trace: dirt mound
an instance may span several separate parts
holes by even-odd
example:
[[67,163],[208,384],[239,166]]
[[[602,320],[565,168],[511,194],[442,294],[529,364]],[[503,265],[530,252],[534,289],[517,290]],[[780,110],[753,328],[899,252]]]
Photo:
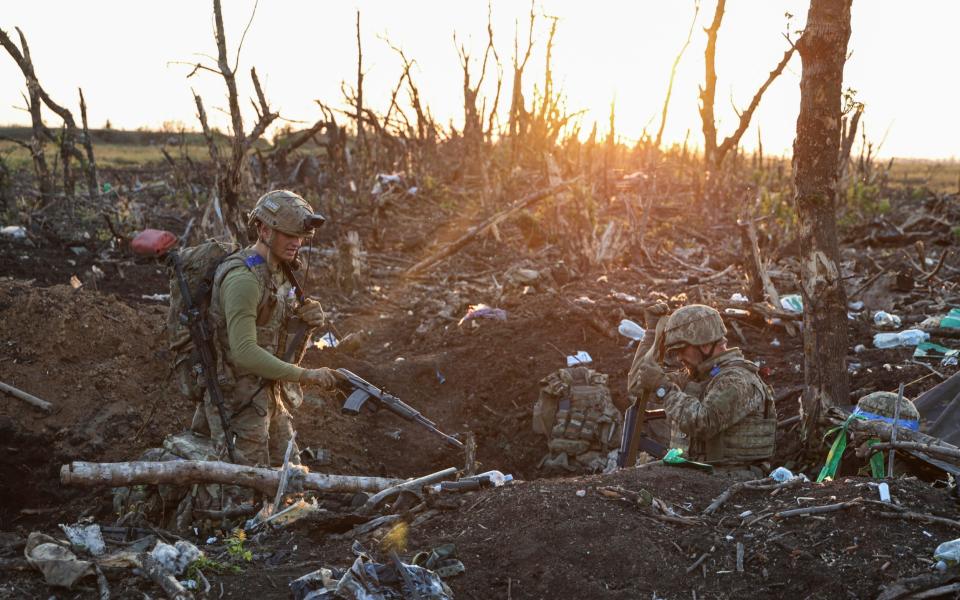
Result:
[[147,304],[133,308],[111,296],[63,285],[41,288],[23,282],[0,280],[0,380],[53,403],[54,410],[48,415],[10,396],[0,403],[0,428],[7,433],[0,472],[26,484],[10,489],[0,503],[1,514],[14,514],[24,506],[35,508],[58,503],[60,499],[44,492],[58,489],[58,465],[69,460],[125,460],[135,457],[141,448],[158,443],[181,418],[184,410],[169,384],[162,333],[165,309]]
[[163,412],[174,409],[164,353],[163,331],[165,308],[145,305],[134,308],[106,295],[62,285],[40,288],[14,281],[0,282],[0,319],[4,341],[0,357],[0,376],[6,382],[54,403],[54,411],[50,416],[7,402],[0,413],[14,419],[24,431],[52,433],[56,436],[55,450],[78,455],[92,455],[107,458],[126,453],[126,448],[111,448],[113,443],[128,436],[146,421],[154,410]]
[[[902,515],[910,511],[952,518],[957,507],[946,492],[908,478],[889,482],[894,504],[879,504],[875,481],[856,478],[771,491],[742,491],[707,518],[700,513],[732,483],[728,479],[683,469],[656,467],[605,475],[524,482],[512,486],[462,495],[457,510],[444,511],[421,526],[410,527],[403,556],[408,561],[415,552],[454,542],[467,573],[448,581],[458,599],[515,598],[738,598],[873,598],[893,580],[929,572],[934,547],[956,536],[957,524],[918,522]],[[268,598],[286,598],[284,583],[321,566],[347,567],[352,561],[351,538],[332,539],[308,524],[256,546],[265,566],[249,568],[244,575],[223,577],[227,593]],[[654,520],[645,509],[600,493],[599,489],[611,486],[633,491],[646,490],[670,505],[680,516],[700,518],[700,524],[688,526]],[[849,508],[817,515],[779,518],[776,513],[797,508],[823,506],[850,502]],[[381,532],[364,543],[376,553]],[[737,547],[743,545],[742,571],[738,569]]]

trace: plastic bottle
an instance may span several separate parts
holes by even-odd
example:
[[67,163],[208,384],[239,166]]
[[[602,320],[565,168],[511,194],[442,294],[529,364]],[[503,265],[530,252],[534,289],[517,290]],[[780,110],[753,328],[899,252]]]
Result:
[[619,333],[625,337],[635,340],[639,342],[644,338],[645,330],[639,325],[633,321],[628,319],[622,319],[618,328]]
[[878,348],[893,348],[901,346],[916,346],[920,343],[926,341],[930,338],[930,334],[918,329],[909,329],[900,332],[878,333],[874,335],[874,346]]
[[793,473],[786,468],[781,466],[776,468],[770,473],[769,477],[773,478],[776,482],[782,483],[792,479],[795,477]]
[[497,470],[493,470],[475,475],[462,478],[456,481],[446,481],[431,485],[430,487],[434,492],[473,491],[481,488],[492,487],[500,487],[513,481],[513,476],[510,474],[504,474]]
[[803,304],[802,297],[798,294],[791,294],[786,296],[781,297],[780,300],[781,307],[786,311],[796,313],[803,313]]
[[955,539],[941,544],[935,549],[934,558],[938,560],[936,567],[939,571],[944,571],[948,568],[960,563],[960,539]]
[[481,480],[486,479],[492,487],[500,487],[513,481],[513,477],[512,474],[504,474],[498,470],[492,470],[473,476],[477,479]]
[[877,311],[874,315],[874,324],[881,327],[890,327],[895,328],[901,326],[901,320],[899,316],[882,311]]

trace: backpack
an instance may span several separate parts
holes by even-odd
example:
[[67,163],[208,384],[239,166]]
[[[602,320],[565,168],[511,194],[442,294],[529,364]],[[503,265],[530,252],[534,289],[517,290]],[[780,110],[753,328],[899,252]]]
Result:
[[541,380],[541,391],[533,412],[533,431],[547,437],[550,455],[563,454],[585,466],[605,454],[619,442],[620,413],[613,404],[607,383],[608,376],[587,367],[581,366],[557,370]]
[[[167,322],[168,347],[173,356],[174,362],[173,369],[181,395],[191,401],[198,402],[202,400],[205,386],[199,376],[199,353],[195,352],[188,325],[183,322],[181,317],[187,310],[172,257],[168,257],[170,300]],[[213,284],[213,279],[217,269],[223,260],[240,249],[237,243],[209,240],[198,245],[182,249],[179,253],[182,270],[191,298],[190,304],[199,311],[203,318],[207,319]]]

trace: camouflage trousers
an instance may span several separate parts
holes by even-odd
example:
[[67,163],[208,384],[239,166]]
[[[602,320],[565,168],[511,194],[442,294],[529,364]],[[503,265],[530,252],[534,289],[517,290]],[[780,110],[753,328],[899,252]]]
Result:
[[[233,434],[237,461],[242,464],[269,466],[282,466],[286,449],[294,434],[293,419],[281,396],[278,382],[269,382],[261,387],[259,378],[240,378],[237,384],[223,389],[224,404]],[[208,435],[224,448],[223,430],[218,410],[206,393],[203,402],[197,407],[191,428],[195,432]],[[290,462],[299,464],[299,451],[295,443]]]

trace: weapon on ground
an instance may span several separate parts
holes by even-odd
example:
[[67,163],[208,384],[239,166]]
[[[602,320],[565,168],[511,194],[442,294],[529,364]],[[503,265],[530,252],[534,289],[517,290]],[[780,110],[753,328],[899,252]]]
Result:
[[200,366],[209,396],[218,411],[228,454],[231,462],[236,463],[234,443],[229,417],[225,409],[223,396],[217,380],[217,371],[214,357],[212,336],[208,324],[199,309],[194,304],[192,295],[183,272],[180,256],[178,250],[171,250],[169,255],[174,267],[180,290],[184,309],[180,316],[180,321],[188,327],[194,347],[200,359]]
[[336,370],[346,377],[345,386],[349,386],[350,392],[341,409],[343,414],[358,415],[365,405],[374,410],[385,408],[405,419],[419,425],[439,437],[447,444],[456,449],[464,449],[464,443],[444,433],[438,429],[435,423],[425,417],[421,413],[398,398],[379,388],[346,369],[341,368]]
[[[625,416],[620,447],[617,458],[617,468],[624,468],[628,466],[633,466],[636,462],[638,452],[642,442],[645,438],[647,443],[642,444],[646,452],[652,441],[641,435],[646,417],[646,407],[649,401],[650,391],[643,391],[636,400],[627,410]],[[662,336],[666,320],[662,318],[658,323],[653,344],[640,360],[644,362],[659,362],[661,351]]]

